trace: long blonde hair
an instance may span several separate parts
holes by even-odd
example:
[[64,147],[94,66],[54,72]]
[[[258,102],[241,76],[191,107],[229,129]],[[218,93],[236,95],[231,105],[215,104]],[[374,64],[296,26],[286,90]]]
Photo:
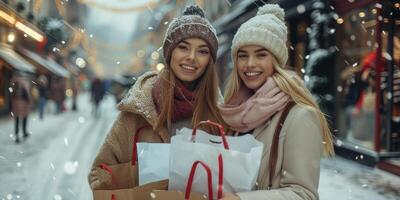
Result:
[[[296,76],[290,75],[288,71],[284,69],[279,65],[275,56],[272,56],[272,62],[274,70],[272,77],[280,89],[289,96],[295,103],[309,108],[315,112],[320,122],[322,128],[322,132],[324,148],[324,155],[329,156],[333,156],[334,152],[332,140],[332,136],[325,114],[321,110],[309,91],[304,86],[301,80]],[[236,63],[234,67],[229,77],[226,85],[224,102],[226,103],[238,92],[240,87],[243,83],[238,75]]]
[[[198,82],[195,91],[195,99],[194,104],[193,115],[191,121],[191,125],[193,126],[197,124],[203,120],[210,120],[218,123],[224,125],[222,118],[219,113],[217,106],[219,94],[219,82],[214,63],[211,57],[209,62],[204,73],[196,80],[194,80]],[[173,112],[174,108],[174,89],[176,80],[176,76],[168,65],[160,74],[162,81],[163,88],[162,93],[162,103],[160,109],[159,119],[156,126],[156,129],[166,126],[169,130],[172,125]],[[204,127],[200,126],[204,129],[213,133],[216,133],[217,129],[213,127]]]

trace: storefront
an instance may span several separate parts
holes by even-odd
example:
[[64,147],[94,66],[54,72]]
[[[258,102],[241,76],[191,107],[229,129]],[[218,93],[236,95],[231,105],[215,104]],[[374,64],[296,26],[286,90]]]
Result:
[[365,1],[352,4],[347,1],[335,1],[334,5],[338,14],[336,34],[336,43],[340,53],[336,56],[337,98],[336,104],[337,122],[337,137],[336,144],[338,153],[359,162],[371,165],[377,164],[379,167],[400,175],[400,116],[399,112],[400,106],[400,73],[399,69],[400,53],[400,4],[393,1],[383,0],[379,1]]
[[35,73],[35,67],[33,66],[27,61],[23,58],[11,48],[8,46],[0,44],[0,72],[1,76],[0,83],[0,114],[3,114],[9,112],[10,106],[10,90],[9,92],[11,78],[14,71],[27,72],[25,73],[31,74]]

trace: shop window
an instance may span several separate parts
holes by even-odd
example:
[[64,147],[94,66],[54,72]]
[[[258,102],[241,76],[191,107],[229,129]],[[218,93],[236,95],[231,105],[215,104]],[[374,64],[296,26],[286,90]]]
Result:
[[378,44],[375,39],[376,35],[375,31],[377,21],[375,3],[367,6],[353,10],[340,16],[337,20],[337,30],[336,39],[339,53],[336,59],[336,69],[340,78],[337,87],[337,93],[338,99],[336,107],[339,128],[337,134],[340,139],[371,149],[373,148],[373,141],[375,129],[375,88],[374,84],[375,68],[374,56]]
[[[336,67],[340,79],[337,85],[337,94],[338,98],[336,107],[338,120],[338,132],[337,137],[342,140],[363,147],[373,150],[375,142],[380,142],[381,151],[400,151],[400,138],[399,134],[400,130],[400,54],[400,21],[399,14],[400,10],[392,1],[383,1],[381,17],[377,16],[376,4],[372,4],[351,11],[340,16],[337,20],[337,45],[339,50],[339,54],[336,59],[337,66]],[[375,141],[375,117],[378,113],[381,118],[381,136],[379,141]],[[378,100],[382,103],[376,108],[377,94],[376,87],[377,81],[376,76],[378,68],[382,69],[379,79],[380,83],[378,92],[383,96]],[[378,22],[381,26],[382,31],[376,33]],[[388,80],[389,73],[393,77],[391,85]],[[378,67],[376,61],[378,57],[381,57],[381,61]],[[392,109],[388,113],[389,103]],[[381,48],[381,52],[377,53],[378,48]],[[391,67],[392,71],[388,71]],[[378,37],[380,41],[376,40]]]

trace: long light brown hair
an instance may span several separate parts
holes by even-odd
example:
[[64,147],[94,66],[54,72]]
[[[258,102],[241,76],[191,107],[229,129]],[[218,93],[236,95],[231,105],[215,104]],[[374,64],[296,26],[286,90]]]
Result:
[[[193,113],[191,121],[191,125],[193,126],[197,124],[203,120],[210,120],[218,123],[224,125],[222,118],[220,115],[217,107],[219,94],[219,82],[213,59],[210,56],[210,60],[204,72],[196,81],[197,83],[195,91],[195,99],[193,107]],[[174,108],[174,91],[175,83],[177,78],[174,73],[171,69],[171,67],[167,65],[160,73],[160,77],[162,80],[163,89],[162,92],[162,103],[160,107],[159,119],[155,129],[158,129],[165,126],[170,129],[172,125],[173,114]],[[217,129],[208,127],[202,127],[203,129],[216,133]]]
[[[292,99],[295,103],[306,107],[314,111],[319,119],[320,124],[322,128],[322,133],[324,148],[324,155],[333,156],[334,152],[332,140],[332,135],[327,121],[325,115],[321,110],[309,91],[304,85],[300,79],[297,75],[292,75],[286,70],[281,67],[278,63],[277,59],[272,55],[272,62],[274,70],[274,74],[272,76],[278,87]],[[226,85],[224,102],[227,103],[238,92],[240,87],[243,83],[238,74],[236,64],[234,64],[234,67],[229,77]]]

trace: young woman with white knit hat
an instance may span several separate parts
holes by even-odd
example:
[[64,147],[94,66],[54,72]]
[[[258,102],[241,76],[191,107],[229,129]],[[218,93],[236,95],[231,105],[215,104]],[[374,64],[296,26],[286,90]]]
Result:
[[320,160],[323,155],[334,155],[331,135],[325,115],[321,111],[309,92],[298,77],[292,73],[284,69],[288,58],[288,51],[286,46],[287,38],[287,28],[284,21],[284,10],[275,4],[268,4],[259,8],[257,15],[241,25],[234,37],[231,50],[234,67],[228,81],[225,93],[225,103],[219,107],[222,117],[230,129],[239,134],[253,134],[256,139],[264,143],[264,151],[256,186],[254,191],[246,192],[240,192],[236,194],[224,194],[223,200],[248,200],[263,199],[268,200],[307,199],[318,199],[318,189],[320,166]]

